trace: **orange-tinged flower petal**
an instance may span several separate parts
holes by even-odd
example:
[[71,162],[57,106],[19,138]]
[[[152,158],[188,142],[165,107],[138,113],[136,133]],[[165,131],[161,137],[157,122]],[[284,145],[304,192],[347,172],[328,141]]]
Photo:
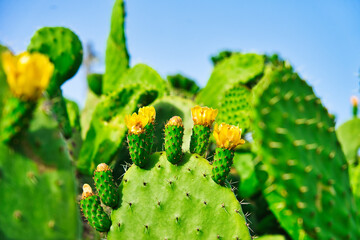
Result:
[[195,125],[203,125],[209,127],[213,124],[218,113],[218,111],[219,110],[206,107],[204,107],[196,106],[191,109],[192,115],[193,120]]
[[125,123],[128,129],[131,134],[138,134],[143,133],[145,129],[144,130],[145,126],[149,123],[149,118],[146,116],[134,113],[131,115],[129,115],[125,116]]
[[352,96],[351,99],[351,104],[354,106],[358,106],[358,101],[359,101],[357,97],[356,96]]
[[147,107],[143,107],[139,109],[138,114],[143,116],[147,118],[149,123],[153,123],[155,121],[156,113],[155,108],[152,106],[145,106]]
[[213,135],[215,139],[218,146],[218,147],[232,150],[233,149],[240,145],[244,144],[245,140],[241,139],[241,133],[242,133],[241,129],[236,126],[230,125],[223,123],[219,124],[221,125],[217,124],[215,125]]

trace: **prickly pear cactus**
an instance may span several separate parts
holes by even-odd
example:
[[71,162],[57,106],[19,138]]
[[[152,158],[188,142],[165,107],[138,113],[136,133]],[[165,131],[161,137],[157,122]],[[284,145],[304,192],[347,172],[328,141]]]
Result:
[[256,151],[263,164],[262,169],[268,177],[263,187],[263,191],[271,209],[284,229],[290,234],[293,239],[360,239],[359,219],[349,181],[348,166],[335,133],[334,120],[323,106],[310,87],[289,68],[283,67],[268,73],[256,88],[256,97],[254,101],[254,138],[256,142]]
[[[245,239],[251,239],[244,215],[240,204],[231,189],[217,184],[214,180],[213,168],[208,161],[197,154],[172,154],[181,150],[181,141],[183,129],[181,117],[174,117],[165,125],[165,152],[150,153],[147,147],[139,147],[143,139],[129,139],[130,154],[134,163],[126,172],[117,190],[118,195],[110,194],[116,192],[113,186],[113,179],[103,171],[109,171],[108,165],[102,163],[97,167],[94,177],[98,193],[104,204],[113,208],[111,215],[111,226],[109,226],[108,219],[104,215],[97,197],[86,183],[84,187],[84,191],[81,203],[82,209],[90,224],[100,231],[108,230],[108,240],[123,239]],[[140,108],[139,113],[126,117],[126,124],[129,130],[129,136],[147,135],[150,131],[146,128],[156,114],[150,110],[148,115],[142,115]],[[233,148],[242,142],[241,135],[235,133],[228,139],[228,132],[235,129],[227,129],[227,131],[220,130],[216,137],[220,148],[226,149],[231,152]],[[138,156],[133,156],[131,152],[138,154],[146,154],[145,162],[141,163],[136,160]],[[204,118],[212,121],[213,114],[208,112],[209,116]],[[93,213],[97,213],[98,217],[89,216]],[[108,184],[108,188],[104,188],[103,184]],[[112,203],[119,200],[118,205]],[[238,129],[233,126],[238,133]],[[133,140],[134,144],[130,144]]]

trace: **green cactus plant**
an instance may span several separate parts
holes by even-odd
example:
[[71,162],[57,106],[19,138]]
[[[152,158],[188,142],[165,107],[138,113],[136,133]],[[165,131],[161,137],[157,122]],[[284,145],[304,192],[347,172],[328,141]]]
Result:
[[[145,163],[140,165],[135,162],[126,172],[118,188],[120,199],[119,205],[113,208],[111,215],[111,226],[107,236],[109,240],[122,238],[133,239],[141,238],[146,239],[170,239],[175,238],[184,239],[188,238],[203,239],[215,238],[230,239],[251,239],[244,215],[240,205],[230,188],[221,186],[215,183],[211,177],[212,168],[208,161],[200,156],[187,153],[175,165],[172,159],[168,159],[164,152],[159,152],[146,156]],[[126,118],[129,134],[135,132],[144,132],[145,127],[149,120],[146,116],[132,115],[133,119]],[[107,222],[100,209],[95,211],[99,212],[100,218],[95,218],[95,223],[100,221]],[[103,231],[106,226],[98,226],[92,223],[92,216],[88,216],[90,223],[99,231]],[[140,144],[129,149],[134,152],[142,151]],[[103,196],[104,190],[96,184],[99,196]],[[172,127],[167,132],[176,136],[177,128],[171,133]],[[176,151],[181,151],[181,144],[176,144]],[[82,201],[83,212],[89,210]],[[100,203],[93,204],[94,209],[100,208]],[[105,165],[101,163],[100,168]],[[99,173],[95,172],[95,176]]]
[[[254,137],[256,144],[254,149],[263,164],[261,168],[268,177],[263,186],[263,191],[272,211],[280,222],[282,226],[290,235],[294,239],[356,239],[360,238],[359,219],[350,186],[347,163],[335,134],[334,119],[321,104],[320,100],[315,96],[311,88],[293,72],[291,68],[280,67],[267,73],[256,88],[254,102]],[[337,219],[336,224],[333,223],[333,219]]]
[[92,73],[92,74],[87,75],[87,80],[88,86],[91,91],[98,96],[99,96],[103,93],[102,92],[103,74],[96,73]]

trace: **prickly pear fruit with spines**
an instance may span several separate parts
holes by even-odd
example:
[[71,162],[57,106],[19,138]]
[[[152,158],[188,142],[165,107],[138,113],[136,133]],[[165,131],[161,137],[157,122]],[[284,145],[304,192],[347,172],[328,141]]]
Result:
[[209,144],[210,132],[213,123],[218,113],[218,110],[206,107],[195,106],[191,109],[192,117],[194,122],[194,126],[192,130],[191,140],[190,145],[190,153],[196,153],[200,155],[204,155],[207,149]]
[[263,164],[262,170],[266,172],[268,177],[263,187],[263,191],[271,209],[283,227],[293,239],[360,239],[360,220],[351,190],[349,181],[348,166],[335,133],[334,120],[315,95],[311,87],[289,68],[284,66],[267,73],[256,87],[254,102],[254,128],[255,150]]
[[103,163],[102,163],[97,166],[97,167],[94,173],[94,182],[97,190],[100,196],[101,201],[107,206],[114,208],[117,206],[118,202],[118,194],[117,189],[114,182],[112,174],[112,171],[107,164]]
[[352,108],[352,113],[354,118],[357,118],[358,110],[358,103],[359,101],[357,97],[356,96],[352,96],[351,98]]
[[139,109],[139,114],[134,113],[125,117],[125,122],[127,126],[128,130],[128,136],[129,152],[132,160],[137,166],[141,167],[145,166],[146,162],[146,157],[151,154],[150,150],[152,146],[154,131],[155,109],[152,107],[144,107]]
[[184,127],[182,121],[182,119],[178,116],[173,116],[168,122],[165,126],[165,150],[167,158],[172,164],[175,164],[181,161],[183,153],[182,152],[182,148],[184,132]]
[[223,185],[228,176],[231,167],[233,163],[234,153],[234,149],[238,146],[246,142],[241,138],[241,130],[237,127],[223,123],[219,125],[216,123],[214,130],[214,137],[216,141],[218,147],[216,148],[215,153],[212,171],[212,177],[215,182],[219,184]]
[[111,224],[111,221],[108,215],[106,214],[101,206],[100,200],[98,196],[92,192],[92,188],[88,184],[84,184],[83,189],[82,197],[80,201],[81,210],[88,221],[89,224],[98,231],[101,232],[108,232],[110,228]]

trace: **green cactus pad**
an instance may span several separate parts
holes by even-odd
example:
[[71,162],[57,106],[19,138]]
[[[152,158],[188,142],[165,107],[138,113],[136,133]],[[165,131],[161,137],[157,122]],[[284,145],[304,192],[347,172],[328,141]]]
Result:
[[183,95],[187,95],[185,93],[191,94],[189,95],[192,96],[197,93],[200,89],[200,88],[196,83],[195,81],[180,74],[175,74],[177,75],[171,75],[167,76],[167,79],[171,86],[178,91],[179,91],[179,94],[184,93]]
[[151,105],[155,107],[157,115],[156,118],[155,132],[154,147],[155,151],[162,151],[164,144],[164,137],[163,139],[165,125],[170,118],[174,116],[178,116],[182,118],[184,126],[184,135],[182,148],[184,152],[189,151],[190,142],[190,138],[193,125],[193,121],[191,115],[191,108],[195,106],[195,104],[193,101],[176,96],[165,96],[165,97],[158,99]]
[[51,95],[68,79],[75,75],[79,68],[82,61],[83,56],[83,52],[82,45],[77,35],[67,28],[61,27],[45,27],[38,30],[31,39],[28,49],[29,52],[39,52],[48,56],[55,67],[54,72],[54,76],[49,85],[48,90],[49,94]]
[[152,89],[143,89],[140,85],[134,84],[124,88],[102,97],[101,102],[98,103],[96,109],[93,114],[90,126],[80,152],[78,163],[78,168],[82,173],[90,175],[98,164],[103,163],[109,163],[120,149],[125,142],[125,138],[127,130],[124,120],[125,116],[135,112],[140,107],[151,103],[157,98],[157,91]]
[[86,99],[84,108],[81,111],[80,121],[81,125],[81,135],[82,139],[85,139],[86,137],[87,132],[90,126],[91,118],[92,120],[92,115],[96,108],[98,103],[101,102],[101,97],[98,96],[91,91],[88,91],[87,93],[87,97]]
[[210,133],[211,135],[210,129],[209,127],[201,125],[194,125],[192,132],[190,144],[190,152],[192,153],[196,153],[200,155],[204,155],[208,147],[209,143]]
[[215,66],[210,78],[206,86],[199,93],[196,99],[197,103],[210,107],[215,108],[219,108],[220,104],[219,100],[224,96],[225,92],[232,88],[236,85],[241,84],[246,84],[257,80],[262,74],[264,70],[264,56],[259,55],[255,54],[242,54],[236,53],[230,57],[225,59]]
[[103,74],[93,73],[88,75],[87,76],[87,81],[89,89],[95,94],[99,96],[102,94],[102,90]]
[[166,125],[165,128],[165,150],[167,158],[172,164],[176,164],[177,163],[181,160],[183,155],[182,148],[184,131],[184,127],[182,126]]
[[81,231],[81,227],[80,216],[76,202],[76,180],[73,166],[68,152],[66,147],[66,143],[59,132],[57,123],[47,112],[46,105],[40,104],[35,111],[31,122],[27,132],[12,149],[0,144],[0,190],[1,194],[0,201],[1,208],[0,221],[0,233],[1,239],[7,240],[14,239],[80,239]]
[[82,211],[84,215],[88,221],[89,225],[96,229],[97,231],[102,232],[108,232],[111,225],[111,221],[108,215],[106,214],[101,206],[99,198],[96,194],[91,196],[87,197],[80,200],[80,203]]
[[249,128],[250,124],[250,115],[251,109],[250,102],[251,96],[250,98],[251,92],[247,87],[243,85],[237,85],[225,92],[225,94],[220,102],[219,113],[217,117],[217,122],[222,123],[222,122],[233,125],[238,126],[244,131]]
[[28,101],[23,101],[18,98],[14,97],[10,97],[6,102],[4,107],[3,114],[0,125],[1,135],[1,142],[6,143],[6,144],[17,137],[22,133],[27,130],[34,110],[36,106],[36,102]]
[[105,62],[106,66],[103,85],[103,93],[111,92],[115,89],[117,89],[113,87],[118,86],[119,81],[129,67],[129,56],[128,51],[126,47],[125,26],[125,11],[124,4],[123,0],[116,0],[112,11],[110,31],[107,42]]
[[[10,95],[10,93],[8,85],[6,79],[6,75],[3,69],[2,60],[1,56],[0,58],[0,117],[2,112],[2,111],[4,104],[4,103],[6,100]],[[0,57],[2,54],[3,52],[8,51],[8,48],[0,44]]]
[[173,165],[166,159],[165,154],[156,153],[151,156],[147,165],[144,169],[133,165],[126,173],[119,188],[121,196],[120,207],[111,213],[112,225],[108,234],[108,240],[127,239],[238,239],[247,240],[251,239],[240,204],[231,190],[215,183],[211,178],[211,166],[207,160],[195,155],[186,154],[180,165]]
[[230,167],[231,167],[233,163],[234,153],[232,150],[230,150],[222,148],[216,148],[215,152],[214,161],[212,165],[213,166],[212,171],[212,177],[215,182],[221,185],[224,185],[225,181],[227,178],[230,171]]
[[119,197],[118,194],[117,189],[113,180],[112,171],[109,169],[104,170],[100,170],[96,169],[94,173],[94,182],[98,193],[103,204],[110,207],[114,208],[117,206]]
[[341,145],[349,164],[351,165],[356,164],[360,163],[359,162],[358,150],[360,149],[360,118],[355,118],[346,122],[340,126],[339,127],[336,132]]
[[66,104],[65,98],[63,97],[61,89],[56,90],[58,91],[54,91],[53,95],[50,101],[51,101],[51,109],[55,119],[59,122],[59,126],[65,138],[68,139],[72,136],[72,129],[69,118],[67,109]]
[[146,158],[149,154],[148,151],[149,147],[149,143],[145,140],[147,140],[147,134],[148,133],[145,132],[138,134],[129,134],[128,137],[129,152],[132,160],[134,164],[140,167],[144,167],[146,163]]
[[263,164],[262,168],[268,175],[263,191],[272,211],[282,226],[290,235],[294,239],[360,239],[360,221],[350,187],[347,163],[336,136],[334,126],[334,119],[329,114],[315,95],[311,87],[289,68],[280,68],[266,74],[259,87],[254,102],[254,136],[257,146],[257,154]]

